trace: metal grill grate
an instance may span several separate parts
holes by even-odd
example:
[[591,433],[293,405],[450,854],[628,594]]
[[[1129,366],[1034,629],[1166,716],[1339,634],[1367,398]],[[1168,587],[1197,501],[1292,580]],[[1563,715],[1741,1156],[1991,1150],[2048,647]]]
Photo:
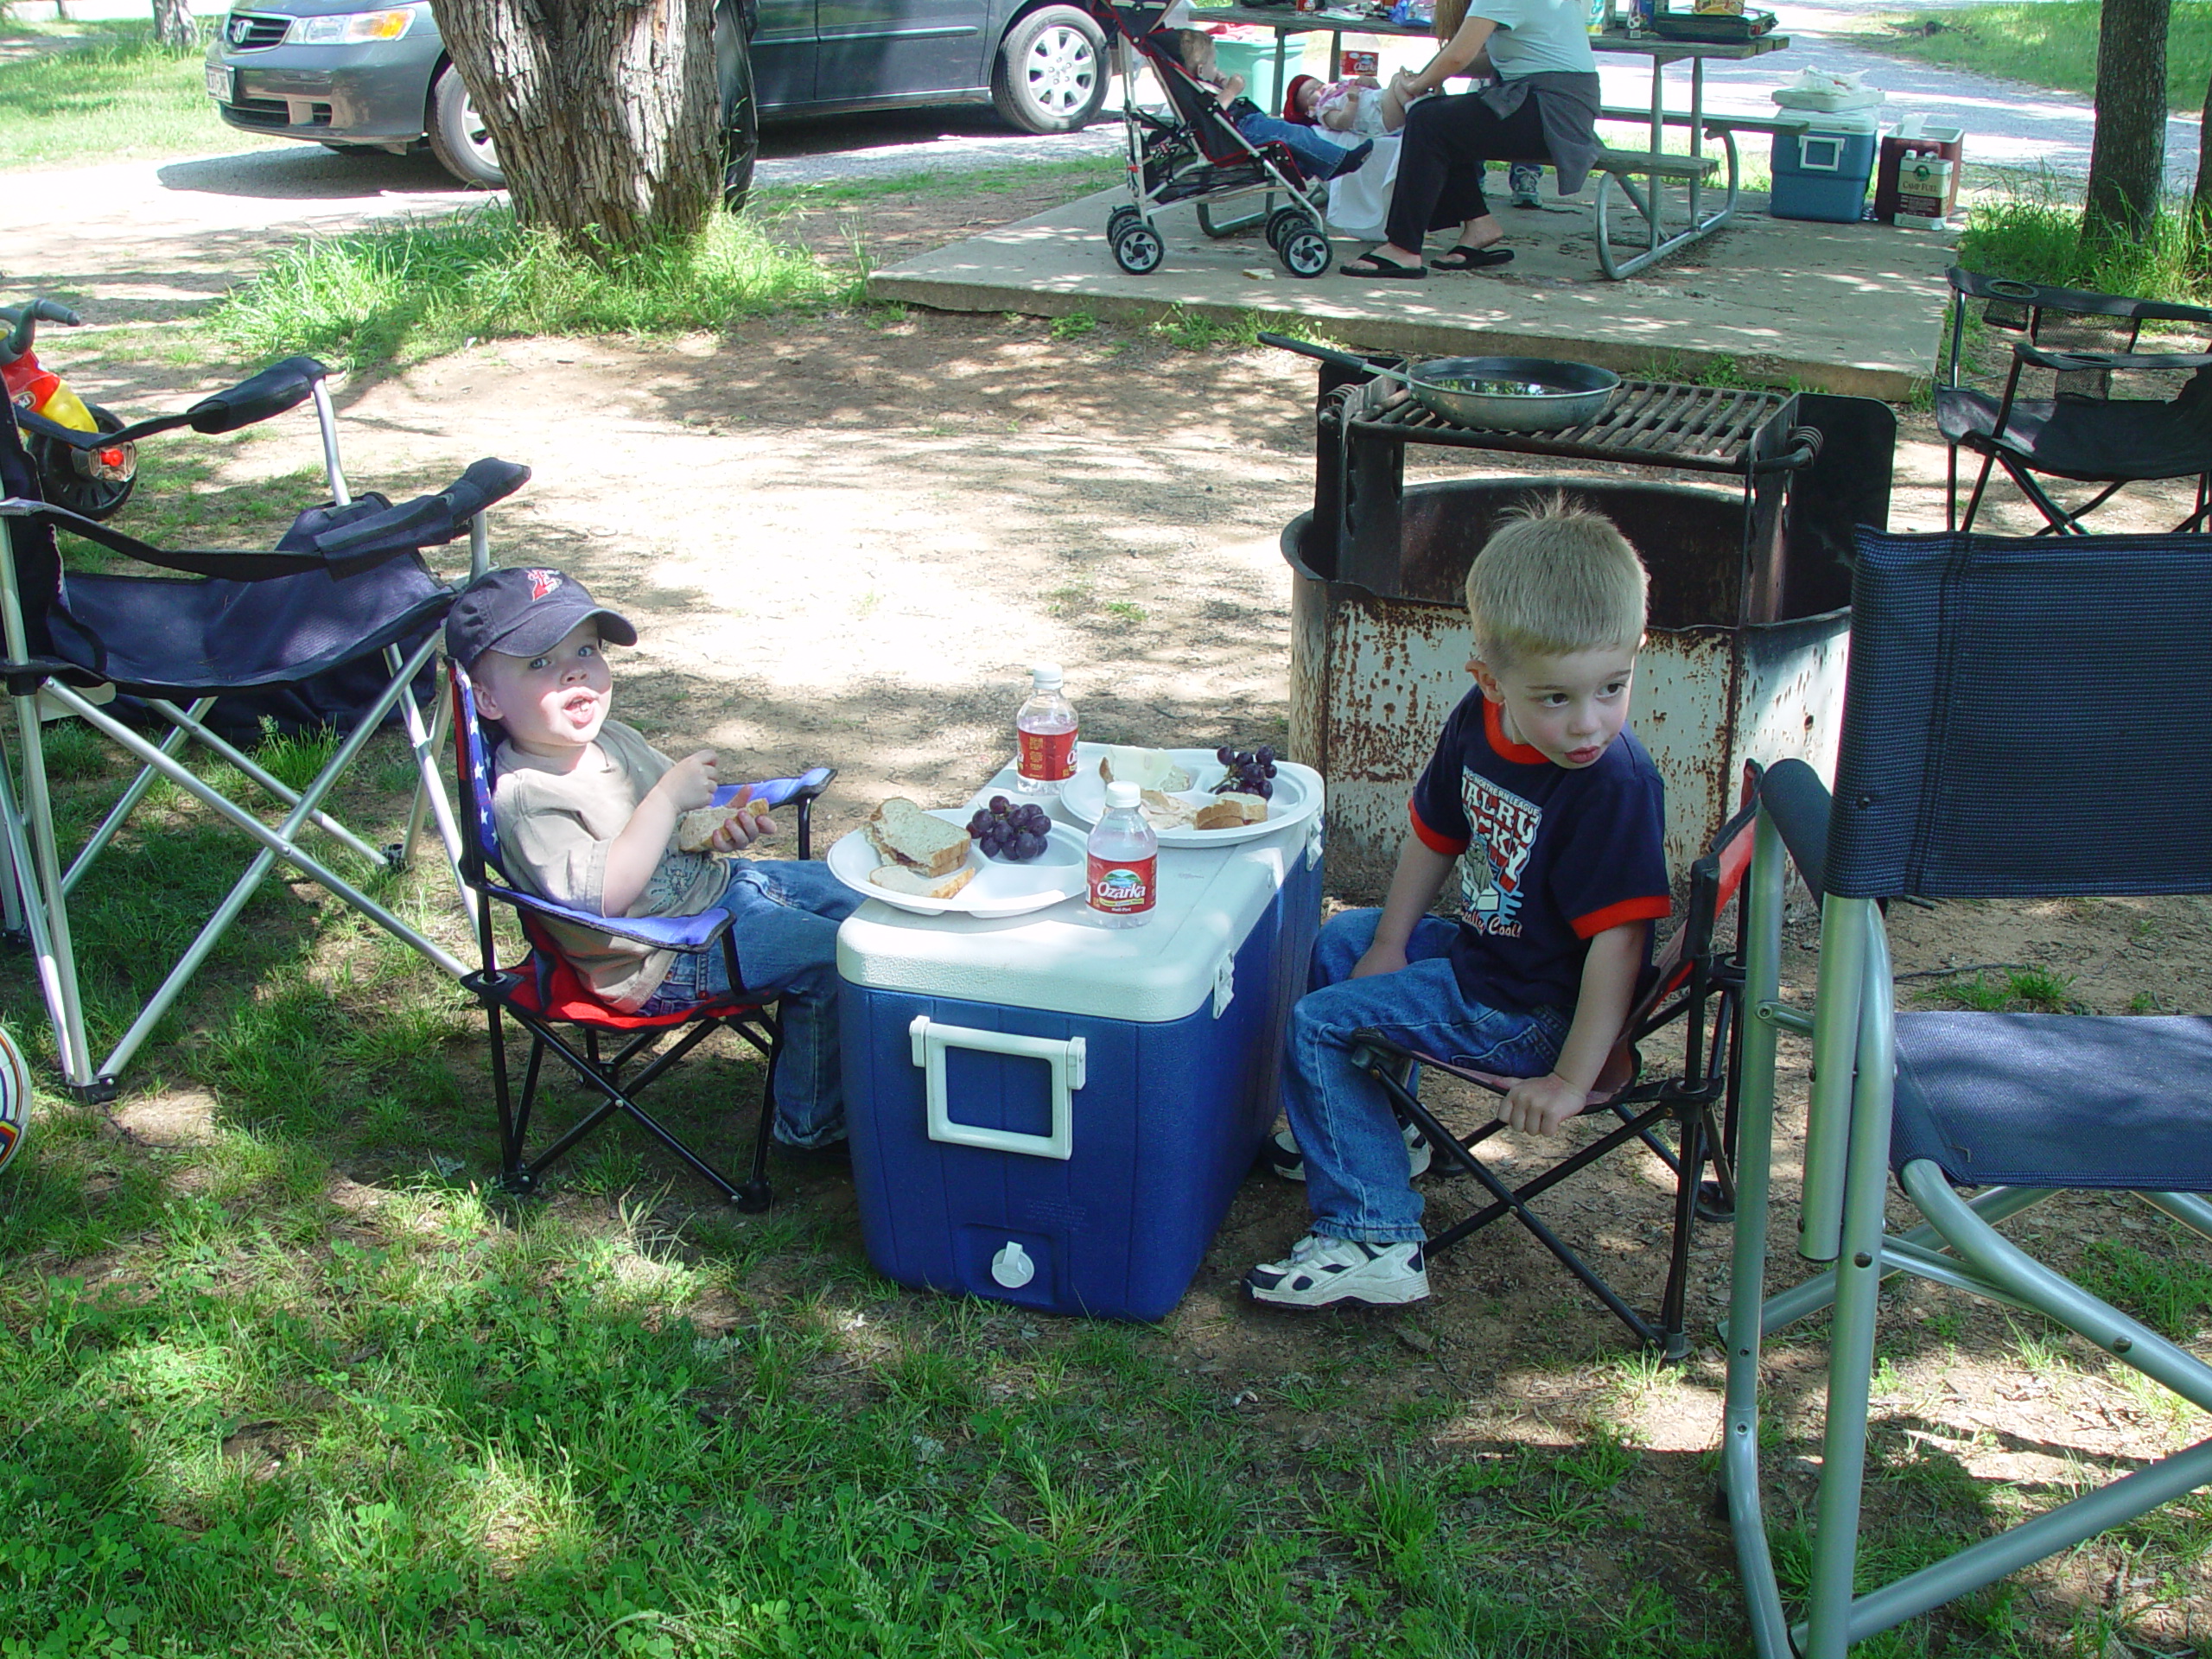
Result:
[[1789,401],[1785,393],[1626,380],[1599,418],[1580,426],[1540,434],[1459,427],[1424,409],[1402,386],[1380,379],[1365,384],[1363,402],[1357,392],[1345,410],[1353,430],[1412,442],[1650,465],[1701,471],[1747,474],[1754,436]]

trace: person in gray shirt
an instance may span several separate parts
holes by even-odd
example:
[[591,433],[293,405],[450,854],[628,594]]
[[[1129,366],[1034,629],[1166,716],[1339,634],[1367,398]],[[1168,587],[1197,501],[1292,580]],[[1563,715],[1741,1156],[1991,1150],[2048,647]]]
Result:
[[[1391,86],[1409,107],[1390,209],[1385,222],[1387,242],[1342,268],[1345,274],[1375,279],[1421,279],[1429,270],[1466,271],[1503,265],[1514,257],[1482,191],[1483,169],[1489,162],[1548,162],[1556,168],[1560,195],[1579,191],[1601,148],[1594,134],[1601,96],[1584,9],[1573,0],[1439,0],[1435,23],[1440,48],[1421,71],[1399,71]],[[1457,97],[1428,97],[1452,77],[1471,73],[1497,76],[1493,86]],[[1427,233],[1452,225],[1459,228],[1454,245],[1430,265],[1423,262]]]

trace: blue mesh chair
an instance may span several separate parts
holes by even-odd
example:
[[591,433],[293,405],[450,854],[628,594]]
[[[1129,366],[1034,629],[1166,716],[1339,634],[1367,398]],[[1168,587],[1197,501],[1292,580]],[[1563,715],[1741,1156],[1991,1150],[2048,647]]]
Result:
[[[742,988],[741,962],[729,914],[718,909],[685,917],[613,918],[547,901],[506,880],[493,817],[490,757],[468,673],[449,659],[459,785],[467,818],[461,870],[465,889],[473,895],[481,968],[462,980],[486,1012],[499,1130],[502,1185],[518,1194],[536,1191],[549,1166],[615,1115],[626,1115],[741,1211],[765,1211],[772,1198],[766,1172],[782,1029],[774,996],[738,990],[722,999],[654,1015],[621,1011],[596,995],[563,957],[545,923],[562,922],[669,950],[723,952],[729,983]],[[754,1049],[766,1062],[749,1174],[742,1183],[732,1179],[639,1104],[635,1096],[717,1030],[727,1030]],[[601,1100],[532,1158],[524,1150],[545,1056],[550,1052]],[[834,769],[818,766],[794,778],[726,786],[716,791],[715,804],[725,804],[749,786],[751,798],[772,807],[796,804],[798,856],[811,855],[811,806],[835,776]],[[522,963],[500,967],[493,904],[514,912],[529,949]],[[511,1087],[502,1018],[511,1018],[531,1035],[531,1044],[518,1099]],[[582,1035],[582,1052],[563,1033],[563,1027]],[[626,1083],[623,1073],[639,1061],[645,1064]],[[602,1039],[619,1046],[603,1055]],[[677,1039],[656,1053],[664,1036]]]
[[[1881,901],[1897,898],[2212,893],[2212,730],[2196,711],[2212,659],[2212,539],[2195,537],[1888,537],[1861,531],[1854,583],[1852,653],[1834,797],[1802,762],[1781,762],[1764,775],[1746,904],[1746,977],[1724,1459],[1726,1494],[1759,1655],[1839,1659],[1849,1646],[2212,1482],[2212,1439],[2167,1457],[1888,1585],[1853,1594],[1880,1282],[1902,1272],[2047,1317],[2209,1412],[2212,1368],[2034,1259],[1997,1230],[1997,1224],[2069,1188],[2126,1192],[2205,1237],[2212,1227],[2212,1019],[1897,1011]],[[1805,1621],[1792,1627],[1770,1560],[1759,1483],[1758,1371],[1762,1336],[1829,1310],[1825,1433]],[[1798,1253],[1829,1270],[1777,1297],[1764,1296],[1777,1032],[1809,1034],[1813,1060]],[[1818,995],[1811,1017],[1778,1000],[1785,854],[1822,900]],[[1892,1176],[1926,1222],[1900,1234],[1885,1225]],[[2085,671],[2053,683],[2052,640]]]
[[[454,592],[429,571],[421,550],[467,537],[474,569],[485,566],[485,510],[528,480],[528,468],[488,459],[476,463],[445,491],[396,506],[380,494],[351,495],[339,467],[321,365],[295,358],[199,406],[189,423],[203,432],[226,432],[313,398],[322,423],[331,501],[302,514],[272,551],[183,551],[157,547],[44,500],[13,415],[0,418],[0,620],[20,788],[0,758],[0,922],[33,949],[66,1086],[80,1099],[111,1099],[120,1074],[280,859],[458,977],[465,965],[323,861],[317,836],[380,873],[404,865],[428,814],[456,866],[461,847],[435,760],[442,736],[426,723],[414,687],[437,648],[439,626]],[[98,878],[99,861],[157,779],[168,779],[259,845],[245,870],[105,1058],[95,1061],[88,1039],[69,914],[71,893]],[[285,785],[209,723],[210,711],[226,696],[257,696],[366,674],[376,687],[316,777],[301,789]],[[71,715],[137,759],[141,768],[82,846],[67,854],[59,842],[46,763],[43,719]],[[383,721],[397,715],[418,771],[416,800],[403,842],[378,849],[325,810],[323,802]],[[274,806],[275,823],[181,763],[188,741],[224,760]],[[65,569],[56,533],[66,532],[121,558],[180,575],[155,577]],[[133,712],[159,739],[118,715]]]

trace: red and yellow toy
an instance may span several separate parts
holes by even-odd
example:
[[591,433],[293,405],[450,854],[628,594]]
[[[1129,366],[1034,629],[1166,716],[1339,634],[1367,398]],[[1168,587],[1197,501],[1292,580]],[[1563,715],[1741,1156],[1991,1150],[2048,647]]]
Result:
[[81,321],[73,310],[43,299],[0,310],[0,382],[15,409],[29,454],[39,470],[43,493],[49,502],[97,520],[110,516],[127,500],[135,482],[135,447],[128,442],[86,443],[84,436],[120,431],[124,423],[108,410],[82,400],[59,374],[41,366],[32,349],[37,321],[45,321],[74,327]]

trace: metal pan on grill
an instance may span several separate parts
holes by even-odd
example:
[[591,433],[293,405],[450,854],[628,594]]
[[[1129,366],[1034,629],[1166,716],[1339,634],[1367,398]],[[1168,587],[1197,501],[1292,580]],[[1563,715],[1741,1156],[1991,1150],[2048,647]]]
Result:
[[1351,353],[1262,332],[1258,340],[1282,349],[1404,384],[1421,404],[1446,422],[1466,428],[1528,432],[1558,430],[1594,421],[1602,412],[1622,382],[1613,372],[1579,363],[1518,357],[1465,357],[1427,360],[1403,371],[1380,367]]

